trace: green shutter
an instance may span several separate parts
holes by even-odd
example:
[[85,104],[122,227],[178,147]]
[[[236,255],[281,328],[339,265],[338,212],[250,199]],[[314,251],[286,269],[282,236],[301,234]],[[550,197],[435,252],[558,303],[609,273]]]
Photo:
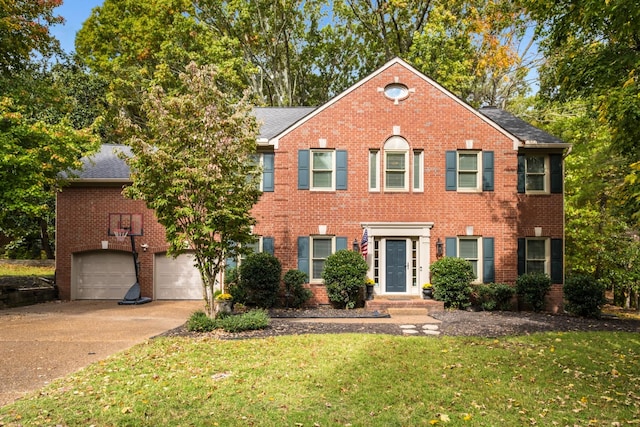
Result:
[[263,252],[270,253],[268,254],[274,255],[274,238],[272,237],[264,237],[262,238],[263,244]]
[[343,150],[336,150],[336,190],[347,190],[347,151]]
[[310,150],[298,150],[298,190],[308,190],[310,185]]
[[551,255],[550,276],[553,284],[559,284],[563,283],[563,239],[551,239]]
[[446,191],[456,191],[457,187],[457,151],[447,151],[445,154],[446,166],[445,168]]
[[336,251],[347,249],[348,241],[347,237],[336,237]]
[[297,247],[298,257],[298,270],[304,272],[310,278],[309,269],[310,243],[309,237],[298,237],[297,241],[298,249]]
[[494,191],[494,151],[483,151],[482,155],[483,157],[482,161],[483,163],[483,177],[482,175],[483,183],[483,191]]
[[518,276],[525,274],[526,270],[525,266],[526,264],[526,238],[517,238],[517,270]]
[[484,237],[482,238],[483,244],[483,283],[493,283],[495,279],[494,238]]
[[274,153],[263,153],[263,192],[274,192]]
[[446,237],[445,240],[445,255],[448,257],[457,257],[457,238],[455,237]]
[[526,185],[525,162],[525,155],[519,154],[517,157],[517,193],[525,193],[526,189]]
[[559,154],[549,154],[550,168],[550,193],[563,193],[563,181],[562,160],[562,156]]

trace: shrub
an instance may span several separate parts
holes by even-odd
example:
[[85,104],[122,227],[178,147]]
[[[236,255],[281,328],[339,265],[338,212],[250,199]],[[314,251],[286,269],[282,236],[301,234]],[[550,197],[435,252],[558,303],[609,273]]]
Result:
[[272,307],[276,304],[280,287],[281,267],[280,261],[272,255],[263,251],[262,253],[252,253],[244,260],[240,266],[240,272],[238,286],[240,289],[234,291],[242,296],[244,293],[244,300],[239,300],[243,303],[264,308],[268,308]]
[[368,269],[367,263],[359,252],[344,250],[339,250],[326,259],[322,275],[327,291],[329,299],[336,304],[349,309],[355,307],[361,290],[365,285],[366,274]]
[[449,257],[444,257],[434,262],[430,267],[431,275],[431,280],[434,290],[434,299],[443,301],[446,307],[455,308],[465,308],[469,306],[472,289],[471,284],[475,277],[471,263],[461,258]]
[[488,284],[482,284],[477,286],[476,289],[478,301],[483,309],[487,311],[500,310],[505,311],[511,309],[511,300],[515,293],[515,289],[511,286],[507,284],[495,283]]
[[283,280],[285,287],[285,294],[286,302],[288,307],[298,308],[310,299],[313,295],[311,291],[302,285],[307,281],[307,275],[299,270],[293,269],[286,272],[283,278]]
[[271,323],[267,311],[258,309],[249,311],[245,313],[236,315],[226,314],[220,316],[214,319],[208,316],[202,311],[195,312],[188,320],[186,325],[188,330],[194,332],[210,332],[217,329],[222,329],[228,332],[238,332],[262,329],[266,328]]
[[605,287],[594,278],[587,275],[575,275],[567,278],[563,288],[566,303],[565,308],[569,313],[579,316],[599,318],[601,314],[601,310],[606,301],[605,296]]
[[216,321],[212,318],[207,315],[204,311],[195,311],[188,320],[186,326],[188,331],[197,332],[209,332],[215,329],[215,325]]
[[517,294],[523,297],[524,302],[530,304],[534,312],[540,312],[544,307],[544,299],[551,287],[551,279],[547,274],[541,273],[527,273],[518,277],[516,284],[516,290]]
[[269,326],[270,320],[269,316],[266,310],[260,309],[255,309],[242,314],[227,316],[217,321],[218,328],[223,329],[224,331],[233,333],[246,331],[263,329]]

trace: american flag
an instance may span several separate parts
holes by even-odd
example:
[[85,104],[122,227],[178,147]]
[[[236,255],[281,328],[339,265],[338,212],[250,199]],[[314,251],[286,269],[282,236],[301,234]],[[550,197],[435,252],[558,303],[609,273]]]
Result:
[[365,259],[368,253],[368,234],[367,229],[365,229],[363,235],[361,242],[361,253]]

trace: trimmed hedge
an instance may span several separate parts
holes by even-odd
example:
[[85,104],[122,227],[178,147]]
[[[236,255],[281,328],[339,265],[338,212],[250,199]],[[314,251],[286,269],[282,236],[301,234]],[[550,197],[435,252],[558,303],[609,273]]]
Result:
[[188,319],[186,327],[189,331],[196,332],[210,332],[217,329],[221,329],[227,332],[238,332],[263,329],[270,325],[270,318],[266,310],[259,309],[255,309],[242,314],[234,315],[227,315],[216,318],[212,318],[208,316],[202,311],[197,311]]
[[326,259],[322,276],[326,287],[329,300],[343,308],[351,309],[355,307],[361,290],[365,285],[366,275],[368,268],[367,263],[359,252],[344,250],[339,250]]
[[465,259],[453,257],[444,257],[434,262],[430,267],[431,275],[431,280],[434,290],[434,297],[436,300],[443,301],[446,307],[460,309],[466,308],[470,305],[470,301],[472,290],[471,283],[475,277],[471,263]]
[[512,308],[511,303],[512,298],[515,294],[515,289],[511,286],[507,284],[497,283],[491,283],[487,284],[480,284],[475,287],[478,301],[480,304],[483,310],[488,311],[500,310],[501,311],[507,311]]
[[264,308],[270,308],[277,304],[280,287],[280,281],[282,270],[280,261],[274,256],[265,252],[260,253],[252,253],[243,261],[239,268],[238,289],[232,290],[238,295],[245,298],[239,302],[252,306]]
[[543,310],[545,301],[544,300],[551,287],[551,279],[547,274],[541,273],[529,273],[519,276],[516,282],[516,293],[523,298],[524,302],[530,304],[534,312],[539,312]]

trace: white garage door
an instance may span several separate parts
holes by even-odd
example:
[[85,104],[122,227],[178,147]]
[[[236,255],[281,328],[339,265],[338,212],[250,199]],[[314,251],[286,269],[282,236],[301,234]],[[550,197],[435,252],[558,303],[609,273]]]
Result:
[[132,253],[100,251],[77,254],[74,255],[74,269],[75,299],[122,299],[136,280]]
[[203,294],[201,277],[199,271],[194,265],[195,260],[193,255],[189,254],[183,254],[174,259],[163,254],[157,254],[155,257],[155,267],[154,271],[155,285],[155,299],[170,299],[177,300],[202,299]]

